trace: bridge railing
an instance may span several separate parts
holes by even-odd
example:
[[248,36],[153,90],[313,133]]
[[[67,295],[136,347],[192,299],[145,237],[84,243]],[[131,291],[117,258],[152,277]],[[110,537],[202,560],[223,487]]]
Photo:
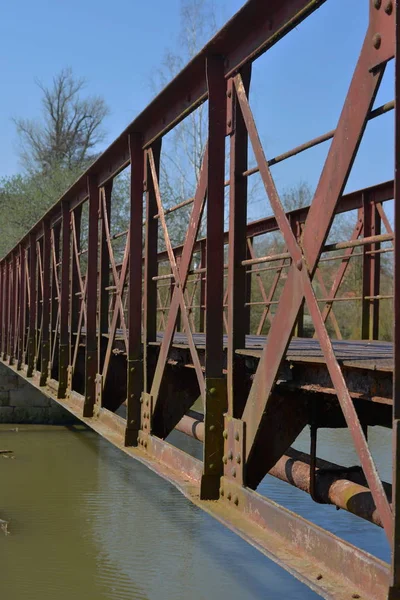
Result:
[[[331,338],[349,337],[355,330],[363,340],[379,340],[380,308],[385,301],[394,303],[394,365],[398,364],[400,305],[393,296],[388,273],[383,291],[381,256],[400,253],[383,204],[397,196],[397,170],[393,180],[344,195],[346,182],[368,121],[394,108],[397,100],[372,110],[385,66],[395,55],[397,4],[371,1],[368,29],[336,129],[271,160],[266,160],[249,100],[252,63],[322,4],[321,0],[287,0],[267,3],[251,0],[136,119],[0,263],[1,357],[92,424],[126,405],[126,416],[117,423],[124,429],[124,445],[136,447],[141,456],[167,464],[171,471],[180,470],[196,483],[201,500],[218,500],[228,511],[237,510],[254,525],[270,528],[272,518],[280,535],[294,548],[307,548],[316,562],[327,559],[327,569],[339,576],[343,573],[370,597],[380,597],[383,587],[399,592],[397,461],[400,400],[396,382],[392,399],[352,390]],[[286,453],[306,424],[312,425],[308,488],[316,500],[316,431],[319,426],[347,426],[362,467],[362,496],[367,493],[367,507],[358,503],[352,511],[384,527],[392,550],[392,572],[361,551],[336,543],[336,539],[288,513],[282,514],[254,492],[265,475],[290,458]],[[190,212],[183,246],[173,247],[160,181],[163,137],[203,103],[207,103],[208,138],[193,199],[181,198]],[[311,205],[285,213],[271,171],[273,165],[327,140],[332,140]],[[294,336],[315,336],[327,386],[318,388],[325,412],[319,421],[305,386],[282,396],[279,387],[289,345]],[[389,421],[394,430],[393,499],[379,476],[368,444],[367,425]],[[203,461],[201,465],[164,441],[177,425],[183,430],[186,416],[195,403],[202,406]],[[129,231],[112,232],[113,181],[125,168],[130,168]],[[273,216],[248,224],[248,176],[259,173]],[[350,235],[340,240],[328,239],[335,216],[348,212],[356,215]],[[359,302],[359,325],[354,329],[338,317],[340,305]],[[341,293],[351,262],[362,260],[359,288]],[[250,371],[247,336],[266,334],[253,344]],[[340,415],[341,420],[329,421],[332,396]],[[257,167],[249,170],[248,145],[252,146]],[[336,262],[336,273],[325,273],[331,258]],[[113,244],[116,238],[122,246],[122,262]],[[342,496],[334,502],[351,511]],[[397,293],[399,276],[396,269],[393,292]],[[393,402],[393,422],[386,409]],[[381,418],[373,402],[380,402]],[[368,408],[358,410],[359,400]]]

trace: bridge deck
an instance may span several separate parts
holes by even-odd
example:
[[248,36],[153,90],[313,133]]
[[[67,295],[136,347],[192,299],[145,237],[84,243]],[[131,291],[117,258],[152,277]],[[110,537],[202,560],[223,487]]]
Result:
[[[393,371],[393,346],[392,342],[372,341],[337,340],[332,342],[336,357],[343,365],[351,367],[379,371]],[[325,363],[318,339],[308,338],[293,338],[290,343],[286,358],[287,360],[297,362]],[[237,350],[237,353],[258,358],[261,356],[263,348],[266,342],[267,336],[246,335],[246,348]],[[186,335],[182,333],[175,333],[173,346],[177,348],[189,349]],[[198,349],[205,349],[205,335],[201,333],[193,334],[195,344]],[[163,333],[158,333],[158,344],[162,343]],[[227,346],[228,338],[224,335],[224,345]]]

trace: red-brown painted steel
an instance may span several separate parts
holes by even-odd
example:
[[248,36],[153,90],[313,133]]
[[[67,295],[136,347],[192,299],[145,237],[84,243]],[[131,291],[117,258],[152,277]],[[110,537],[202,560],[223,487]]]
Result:
[[[322,4],[322,0],[249,0],[234,18],[203,49],[47,213],[0,263],[0,330],[2,359],[97,431],[173,483],[194,501],[327,598],[400,599],[399,451],[400,427],[399,374],[400,370],[399,243],[395,234],[400,224],[397,202],[399,150],[397,146],[394,180],[342,195],[368,121],[394,109],[398,142],[398,65],[396,60],[396,99],[372,110],[387,61],[395,55],[399,2],[369,0],[369,24],[337,128],[277,156],[266,159],[249,102],[251,63]],[[391,578],[388,566],[259,496],[254,490],[267,472],[300,487],[316,500],[333,503],[385,528],[392,547]],[[164,207],[162,136],[208,100],[208,140],[193,199],[183,198],[174,206]],[[273,166],[328,140],[332,141],[311,206],[285,213],[270,170]],[[362,467],[359,480],[329,474],[321,485],[316,430],[325,426],[348,427]],[[326,325],[328,318],[336,339],[345,336],[345,326],[332,302],[359,301],[363,307],[359,325],[363,337],[374,341],[367,349],[379,355],[362,365],[340,358],[340,345],[330,339]],[[393,379],[393,495],[377,473],[366,438],[368,425],[390,425],[390,383]],[[390,290],[382,289],[383,253],[395,253],[394,370],[379,339],[379,307],[393,299]],[[129,228],[114,234],[112,179],[130,164]],[[248,224],[247,179],[258,172],[274,215]],[[204,442],[202,462],[164,441],[174,427]],[[335,215],[359,211],[350,240],[326,244]],[[184,244],[173,248],[166,215],[177,213],[190,207]],[[305,461],[289,448],[305,424],[312,424],[312,454]],[[353,265],[363,258],[362,291],[339,295]],[[275,232],[284,238],[279,250],[268,249],[259,257],[258,240]],[[395,198],[395,232],[381,204]],[[187,416],[190,406],[202,400],[205,418]],[[122,262],[118,265],[115,241],[125,242]],[[252,146],[257,166],[248,168],[248,141]],[[127,406],[125,419],[113,413],[123,402]],[[83,226],[84,204],[88,203],[88,229]],[[294,335],[316,337],[318,342],[292,339]],[[225,155],[227,136],[230,148],[229,165]],[[202,224],[206,226],[206,236],[199,240]],[[304,344],[296,357],[292,347]],[[224,194],[229,185],[229,208]],[[229,228],[223,230],[229,209]],[[158,252],[161,237],[164,248]]]

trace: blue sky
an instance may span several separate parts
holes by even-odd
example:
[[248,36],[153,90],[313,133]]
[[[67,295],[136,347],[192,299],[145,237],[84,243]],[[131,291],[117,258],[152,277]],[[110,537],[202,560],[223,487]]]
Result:
[[[68,0],[21,0],[3,4],[0,26],[0,68],[2,75],[0,102],[0,177],[20,171],[17,140],[12,117],[37,117],[40,113],[40,91],[35,84],[35,77],[47,84],[62,67],[71,66],[76,74],[87,78],[90,92],[104,97],[111,110],[105,124],[107,134],[106,147],[145,106],[152,97],[151,77],[168,48],[179,50],[180,0],[141,2],[134,0]],[[270,157],[335,127],[366,29],[369,2],[360,0],[352,0],[350,12],[348,0],[328,0],[326,4],[256,63],[253,72],[251,101],[266,153]],[[353,189],[393,178],[393,112],[370,124],[347,188]],[[273,168],[273,172],[280,190],[304,181],[315,187],[329,144],[325,144]],[[242,5],[242,0],[213,0],[219,26]],[[376,105],[393,99],[393,71],[389,65]]]

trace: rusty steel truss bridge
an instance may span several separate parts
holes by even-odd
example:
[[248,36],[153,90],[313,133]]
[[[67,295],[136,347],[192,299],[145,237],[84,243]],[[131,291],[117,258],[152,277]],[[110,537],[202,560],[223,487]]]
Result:
[[[363,0],[369,11],[369,22],[336,128],[279,156],[266,159],[249,98],[252,64],[323,4],[323,0],[250,0],[145,109],[11,251],[0,261],[1,360],[106,438],[176,486],[188,498],[326,598],[400,599],[400,379],[400,257],[400,239],[395,234],[400,218],[395,202],[400,190],[397,94],[400,90],[399,68],[396,58],[400,4],[390,0]],[[284,508],[255,491],[268,473],[308,493],[315,502],[335,505],[384,529],[390,549],[391,565],[384,562]],[[162,139],[203,104],[207,107],[207,140],[194,196],[166,209],[161,184]],[[395,111],[394,179],[349,193],[343,193],[367,124],[390,111]],[[330,144],[311,205],[285,212],[270,167],[322,143]],[[362,468],[354,470],[318,458],[318,428],[348,428]],[[393,448],[392,483],[380,479],[368,442],[368,427],[378,425],[392,429]],[[112,232],[113,181],[124,169],[130,171],[129,230]],[[258,172],[272,216],[255,221],[248,220],[248,180]],[[345,301],[359,305],[359,340],[347,339],[337,313]],[[176,429],[202,442],[203,460],[199,460],[165,440]],[[385,67],[394,60],[395,97],[382,106],[374,105]],[[356,215],[354,231],[343,241],[328,239],[334,219],[346,213]],[[171,243],[169,219],[182,209],[189,210],[183,245]],[[362,291],[343,294],[344,281],[357,260],[360,267]],[[393,342],[379,337],[383,306],[389,307]],[[278,233],[283,241],[277,251],[263,253],[259,240]],[[310,431],[309,455],[291,447],[306,425]],[[384,259],[391,269],[389,291],[382,288]],[[394,228],[386,208],[394,204]],[[257,164],[249,169],[249,146]],[[116,240],[123,253],[117,255]]]

